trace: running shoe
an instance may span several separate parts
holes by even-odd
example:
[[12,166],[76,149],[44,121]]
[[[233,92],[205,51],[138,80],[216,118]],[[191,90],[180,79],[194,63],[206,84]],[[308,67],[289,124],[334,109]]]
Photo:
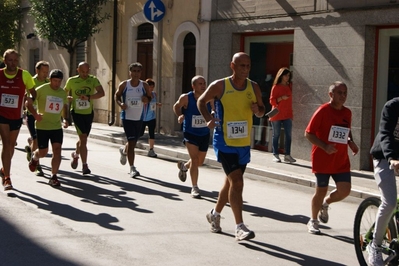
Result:
[[177,164],[178,169],[179,167],[179,171],[178,175],[179,179],[183,182],[185,182],[187,177],[187,169],[184,169],[184,162],[182,161],[178,161]]
[[44,176],[44,173],[41,166],[38,164],[36,168],[36,176]]
[[319,223],[319,221],[317,220],[312,220],[312,219],[307,223],[308,231],[309,233],[314,234],[320,234]]
[[31,159],[31,152],[32,154],[31,147],[28,145],[26,145],[25,148],[26,154],[27,152],[26,156],[28,163]]
[[87,164],[84,164],[82,170],[82,174],[85,175],[91,174],[91,170],[89,169]]
[[191,191],[191,194],[192,198],[201,198],[200,191],[201,190],[197,187],[193,187]]
[[319,217],[320,221],[324,223],[328,223],[329,217],[328,212],[329,206],[323,204],[321,208],[319,213]]
[[3,183],[4,189],[5,191],[13,189],[13,188],[10,177],[6,177],[3,179]]
[[247,228],[244,224],[242,224],[237,228],[236,229],[235,236],[237,241],[247,240],[251,239],[255,237],[255,233]]
[[385,265],[382,255],[382,248],[374,245],[374,243],[373,242],[368,245],[367,245],[366,249],[369,255],[368,258],[369,265],[376,266],[381,266]]
[[221,216],[219,215],[212,215],[213,209],[208,213],[207,212],[206,217],[211,226],[210,231],[214,233],[218,233],[222,232],[222,228],[220,226],[220,222]]
[[72,160],[71,165],[72,169],[75,169],[79,166],[78,165],[79,156],[74,152],[71,153]]
[[157,155],[154,151],[153,149],[150,149],[148,152],[147,156],[149,157],[156,158],[157,156]]
[[130,173],[130,177],[132,178],[136,178],[134,177],[140,176],[139,170],[138,172],[137,169],[134,167],[132,167]]
[[119,148],[120,156],[120,163],[123,165],[125,165],[127,161],[127,156],[125,152],[124,154],[124,148],[126,147],[121,147]]
[[53,175],[51,179],[49,180],[48,184],[53,187],[59,187],[61,184],[56,175]]
[[32,160],[30,160],[28,165],[31,172],[34,172],[36,169],[38,165],[38,160],[34,160],[33,156],[31,159]]

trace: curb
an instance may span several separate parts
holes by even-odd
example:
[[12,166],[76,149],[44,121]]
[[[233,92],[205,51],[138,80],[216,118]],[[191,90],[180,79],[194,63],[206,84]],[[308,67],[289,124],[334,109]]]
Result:
[[[265,170],[253,167],[246,167],[246,173],[247,173],[260,177],[251,179],[256,179],[269,178],[281,181],[298,184],[299,185],[309,187],[315,187],[315,181],[304,178],[278,172]],[[185,152],[181,152],[177,150],[167,148],[157,145],[157,153],[170,157],[177,159],[189,160],[189,155]],[[89,138],[105,141],[116,144],[123,145],[127,142],[124,139],[124,133],[118,133],[111,137],[107,136],[90,133]],[[373,193],[359,190],[355,189],[351,189],[349,196],[357,198],[364,199],[370,197],[380,197],[380,195]],[[219,162],[217,162],[216,158],[206,156],[204,164],[214,166],[221,167]],[[138,140],[136,148],[141,150],[142,155],[146,154],[142,152],[148,149],[148,144],[142,140]],[[64,129],[64,133],[75,135],[77,135],[76,131],[69,129]],[[329,185],[329,190],[332,190],[336,188],[335,185]]]

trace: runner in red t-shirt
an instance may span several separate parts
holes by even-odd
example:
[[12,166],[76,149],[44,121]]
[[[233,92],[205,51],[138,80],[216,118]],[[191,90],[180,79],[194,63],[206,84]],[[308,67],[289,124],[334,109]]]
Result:
[[[312,210],[311,218],[308,224],[308,232],[315,234],[320,234],[319,221],[316,216],[319,214],[319,219],[324,223],[328,223],[328,207],[330,203],[341,201],[349,195],[351,188],[351,184],[350,163],[348,153],[348,145],[355,156],[358,152],[358,147],[353,141],[350,129],[351,125],[352,114],[350,110],[344,106],[347,96],[347,86],[342,82],[336,81],[329,88],[329,92],[330,102],[321,105],[314,113],[306,129],[305,134],[306,138],[312,143],[312,171],[316,177],[316,190],[312,200],[311,208]],[[326,197],[330,175],[336,183],[336,188]]]

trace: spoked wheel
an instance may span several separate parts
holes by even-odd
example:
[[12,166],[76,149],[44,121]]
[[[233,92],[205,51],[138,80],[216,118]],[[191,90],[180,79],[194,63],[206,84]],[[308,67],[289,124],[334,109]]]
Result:
[[[381,202],[379,198],[371,197],[364,200],[359,206],[355,216],[354,225],[354,242],[356,254],[358,261],[361,266],[367,266],[368,254],[366,250],[367,245],[372,241],[374,229],[374,225],[378,208]],[[391,219],[386,231],[386,234],[384,238],[385,243],[388,247],[392,239],[397,237],[395,224],[393,219]],[[384,260],[386,259],[386,256],[383,256]]]

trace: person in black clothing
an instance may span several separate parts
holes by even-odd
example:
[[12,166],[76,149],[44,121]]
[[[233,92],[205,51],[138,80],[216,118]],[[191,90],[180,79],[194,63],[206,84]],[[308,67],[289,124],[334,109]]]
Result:
[[395,174],[399,169],[399,125],[398,121],[399,117],[399,97],[396,97],[386,103],[383,108],[379,126],[379,131],[375,139],[370,152],[373,157],[374,172],[374,176],[381,194],[381,205],[380,205],[376,216],[375,229],[373,237],[373,242],[367,247],[369,252],[369,265],[384,265],[381,250],[382,252],[381,245],[386,231],[385,230],[397,204],[397,191]]

